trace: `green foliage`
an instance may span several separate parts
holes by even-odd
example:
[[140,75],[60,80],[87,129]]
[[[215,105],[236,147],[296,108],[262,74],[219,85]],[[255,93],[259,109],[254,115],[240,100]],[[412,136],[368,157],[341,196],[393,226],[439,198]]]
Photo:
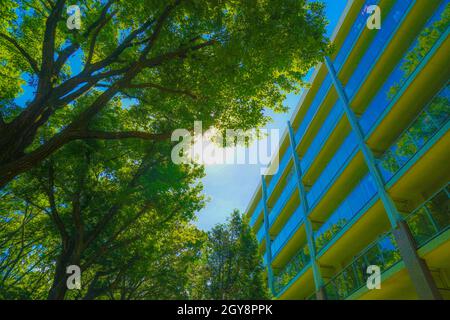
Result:
[[[257,298],[268,298],[257,243],[246,221],[234,212],[228,225],[220,225],[210,233],[204,250],[205,235],[191,225],[196,213],[204,204],[199,180],[203,175],[203,168],[193,165],[174,165],[170,158],[172,146],[169,140],[172,130],[179,128],[192,129],[195,120],[203,121],[203,129],[253,129],[266,124],[270,120],[263,112],[268,108],[280,112],[286,109],[282,104],[286,94],[301,89],[303,76],[328,53],[330,47],[325,35],[324,5],[304,0],[211,0],[144,0],[78,1],[82,13],[81,30],[69,30],[66,25],[68,0],[25,0],[16,2],[0,1],[0,219],[0,297],[14,299],[86,299]],[[82,267],[82,290],[67,291],[65,269],[73,263]],[[221,269],[217,261],[224,258],[228,261],[227,270]],[[23,94],[28,101],[20,106],[15,101]],[[202,270],[192,277],[192,270]]]
[[268,299],[269,295],[266,284],[262,263],[262,259],[259,253],[257,240],[250,227],[247,220],[238,211],[234,211],[231,215],[227,223],[216,225],[208,234],[208,239],[202,252],[202,260],[193,268],[192,297],[198,299]]
[[[151,135],[136,134],[135,131],[161,134],[166,140],[175,128],[192,129],[194,120],[202,120],[204,130],[214,127],[220,130],[259,128],[270,120],[264,113],[265,107],[279,112],[287,110],[282,103],[286,94],[301,89],[303,76],[329,52],[330,46],[324,35],[326,23],[323,5],[305,0],[256,0],[234,1],[173,0],[169,1],[113,0],[107,1],[87,0],[80,2],[81,14],[81,30],[70,30],[66,25],[68,3],[64,0],[47,1],[28,0],[3,6],[0,30],[0,80],[0,148],[5,151],[0,157],[0,186],[5,184],[17,175],[35,166],[65,144],[76,139],[86,139],[90,130],[106,130],[97,123],[121,123],[121,129],[142,138],[155,139]],[[20,94],[25,78],[32,88],[28,94],[29,101],[26,106],[18,107],[12,100]],[[40,138],[41,131],[46,131],[50,121],[55,126],[45,141]]]
[[[108,298],[113,299],[147,299],[186,298],[185,286],[188,280],[186,266],[197,259],[204,235],[189,223],[196,212],[203,206],[204,200],[200,194],[201,186],[197,181],[203,174],[201,167],[175,166],[166,155],[170,145],[150,143],[124,144],[118,141],[111,142],[89,141],[69,144],[42,165],[10,183],[3,193],[0,205],[1,229],[0,250],[0,267],[1,295],[5,298],[61,299],[65,298],[80,299]],[[65,285],[67,276],[65,272],[66,267],[73,264],[82,267],[82,289],[78,291],[67,291]]]

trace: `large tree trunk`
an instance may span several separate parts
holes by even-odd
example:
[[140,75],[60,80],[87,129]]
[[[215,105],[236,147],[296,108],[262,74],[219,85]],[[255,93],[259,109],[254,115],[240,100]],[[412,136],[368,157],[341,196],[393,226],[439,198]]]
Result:
[[81,252],[77,249],[81,248],[72,239],[66,242],[68,243],[63,244],[63,248],[57,260],[56,265],[55,272],[52,284],[47,297],[48,300],[62,300],[64,299],[68,289],[67,285],[67,281],[69,274],[67,274],[67,267],[71,265],[80,265]]
[[66,252],[62,252],[59,257],[57,261],[55,273],[52,285],[47,298],[49,300],[64,300],[67,290],[67,281],[68,275],[66,271],[67,266],[70,265],[70,254]]

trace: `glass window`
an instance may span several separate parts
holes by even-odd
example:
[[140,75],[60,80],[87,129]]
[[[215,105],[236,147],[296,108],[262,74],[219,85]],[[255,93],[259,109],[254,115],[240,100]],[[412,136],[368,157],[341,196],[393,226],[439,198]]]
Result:
[[439,231],[444,229],[450,225],[450,202],[447,194],[445,190],[440,192],[431,200],[426,204],[426,206]]

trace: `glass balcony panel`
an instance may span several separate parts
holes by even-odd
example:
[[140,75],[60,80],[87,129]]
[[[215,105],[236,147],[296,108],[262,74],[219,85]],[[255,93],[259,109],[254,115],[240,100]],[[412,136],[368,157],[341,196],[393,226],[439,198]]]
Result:
[[[424,109],[410,126],[399,137],[396,141],[377,162],[379,168],[385,182],[388,182],[393,176],[397,172],[439,131],[447,122],[450,118],[450,113],[442,114],[437,112],[437,110],[446,111],[446,108],[440,107],[445,99],[447,105],[450,105],[450,90],[446,87],[438,93]],[[437,103],[439,107],[434,107]],[[433,109],[433,113],[428,111]],[[441,125],[437,126],[438,122]]]
[[[346,60],[348,56],[351,51],[354,44],[359,37],[362,31],[366,27],[367,16],[364,12],[360,12],[354,23],[351,28],[349,33],[346,37],[344,42],[335,58],[333,63],[336,71],[339,71]],[[362,8],[363,9],[370,5],[374,5],[378,4],[379,0],[366,0]]]
[[389,181],[390,179],[394,174],[396,172],[402,167],[399,163],[391,150],[388,150],[380,161],[378,161],[378,166],[384,179],[384,181]]
[[339,98],[333,107],[330,112],[319,131],[314,138],[304,156],[301,160],[301,168],[303,173],[305,173],[321,149],[326,140],[333,130],[341,117],[343,110],[342,102]]
[[313,207],[320,197],[325,192],[335,176],[344,164],[346,163],[350,156],[356,148],[357,144],[356,141],[356,137],[352,131],[344,141],[341,146],[330,161],[314,184],[311,188],[307,194],[307,199],[308,203],[311,208]]
[[340,272],[332,278],[329,282],[325,284],[325,289],[330,299],[345,299],[367,283],[367,267],[371,264],[377,264],[383,272],[387,270],[401,259],[399,252],[395,244],[392,234],[388,233],[371,244]]
[[296,253],[292,259],[282,268],[278,270],[273,270],[275,271],[274,278],[274,287],[276,292],[278,293],[283,290],[285,286],[289,284],[289,282],[293,279],[307,266],[310,261],[310,258],[306,248],[304,247]]
[[421,246],[445,230],[450,226],[450,202],[447,187],[446,187],[436,194],[430,199],[420,206],[412,213],[408,216],[405,219],[415,240],[419,247]]
[[412,126],[408,129],[408,133],[417,145],[417,146],[422,147],[434,134],[439,128],[435,126],[433,121],[431,117],[425,111],[418,117]]
[[265,235],[265,231],[264,224],[263,222],[260,228],[257,233],[257,239],[260,244],[263,240]]
[[378,246],[382,254],[384,263],[383,265],[385,269],[389,268],[390,267],[399,261],[401,258],[400,254],[396,246],[396,243],[394,237],[390,232],[389,234],[378,241]]
[[411,136],[407,134],[404,134],[404,135],[400,137],[395,146],[391,149],[397,160],[397,162],[401,166],[405,164],[418,150],[418,146],[415,143]]
[[361,210],[376,194],[376,188],[372,178],[369,173],[361,181],[349,194],[346,199],[343,200],[339,206],[330,216],[324,224],[314,233],[315,245],[318,252],[329,242],[335,237],[337,233],[345,227],[351,219],[357,215]]
[[337,289],[335,285],[334,281],[330,281],[325,287],[325,292],[328,300],[340,300],[340,297],[338,296]]
[[372,66],[377,60],[378,55],[383,51],[385,45],[389,40],[394,31],[399,25],[405,14],[412,2],[412,0],[405,0],[401,1],[397,1],[383,22],[383,28],[377,31],[377,34],[361,60],[358,64],[358,66],[345,87],[345,90],[350,100],[351,100],[361,85],[364,81],[364,79],[370,70]]
[[296,185],[296,178],[295,174],[291,171],[291,173],[285,178],[288,180],[284,188],[272,209],[269,214],[269,225],[273,225],[272,224],[276,219],[283,209],[295,189]]
[[365,256],[367,260],[368,265],[376,265],[378,266],[383,265],[384,262],[382,253],[381,252],[378,247],[379,246],[374,246],[366,252]]
[[328,73],[323,81],[321,86],[315,96],[300,125],[295,134],[295,140],[297,144],[299,144],[318,109],[322,102],[325,98],[330,88],[332,83],[331,77]]
[[250,219],[250,226],[252,226],[253,227],[257,220],[257,219],[262,211],[262,200],[260,200],[253,213]]
[[278,254],[280,250],[290,238],[295,231],[299,228],[304,219],[304,215],[302,206],[300,204],[284,226],[275,239],[272,243],[272,253],[274,257]]
[[279,164],[279,167],[277,172],[271,179],[267,187],[267,196],[269,197],[272,193],[273,190],[279,181],[279,180],[283,173],[292,155],[292,153],[290,149],[290,147],[288,147],[288,148],[285,152]]
[[450,203],[448,193],[444,190],[436,195],[435,197],[426,204],[426,207],[431,216],[434,221],[434,223],[439,231],[444,229],[450,225]]
[[429,239],[432,235],[436,233],[436,231],[428,214],[426,209],[423,207],[418,210],[415,215],[410,217],[407,221],[412,234],[417,243],[422,243]]
[[435,98],[433,103],[430,106],[427,111],[432,118],[436,126],[440,127],[447,122],[450,111],[450,105],[449,101],[450,93],[450,86],[446,86],[442,93]]
[[450,6],[446,9],[447,3],[444,1],[440,7],[430,19],[420,33],[416,40],[407,51],[401,60],[391,73],[360,119],[360,124],[364,133],[368,133],[381,115],[400,91],[409,78],[416,70],[437,42],[438,43],[450,24],[449,14]]
[[362,285],[364,283],[367,272],[366,273],[368,265],[366,260],[363,256],[355,259],[353,263],[351,265],[354,271],[355,275],[355,276],[358,280],[358,286]]

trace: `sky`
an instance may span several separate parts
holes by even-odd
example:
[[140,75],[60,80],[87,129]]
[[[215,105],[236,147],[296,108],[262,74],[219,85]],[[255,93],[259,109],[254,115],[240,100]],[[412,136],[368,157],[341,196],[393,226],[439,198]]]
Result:
[[[202,180],[204,188],[203,192],[209,199],[204,209],[197,213],[197,219],[196,223],[198,227],[204,230],[210,230],[215,224],[224,222],[233,210],[237,209],[244,213],[253,195],[253,194],[261,179],[261,165],[252,164],[239,165],[235,164],[225,164],[223,165],[206,165],[205,169],[206,175]],[[265,129],[280,129],[280,139],[286,129],[286,125],[297,105],[301,95],[301,92],[299,95],[289,94],[284,102],[289,109],[287,113],[279,114],[268,113],[273,117],[273,122],[267,125]],[[347,0],[323,0],[326,4],[326,15],[329,22],[327,29],[327,35],[330,37],[340,18],[341,14],[347,3]],[[249,148],[255,148],[254,145]]]

